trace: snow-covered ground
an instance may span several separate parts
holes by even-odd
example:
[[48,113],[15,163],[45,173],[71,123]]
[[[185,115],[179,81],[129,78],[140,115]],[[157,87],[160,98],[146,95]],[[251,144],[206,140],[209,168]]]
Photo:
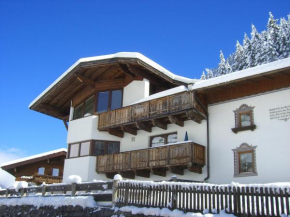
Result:
[[[172,211],[167,208],[159,209],[161,208],[149,208],[143,207],[145,208],[140,208],[132,206],[127,206],[120,208],[120,211],[126,212],[130,212],[134,215],[135,214],[140,214],[156,216],[169,217],[236,217],[232,214],[228,214],[224,211],[221,211],[220,214],[211,214],[207,213],[207,210],[204,211],[204,214],[200,213],[195,213],[191,212],[185,213],[182,211],[176,209]],[[113,216],[116,217],[117,217],[117,215]]]
[[54,197],[33,197],[13,198],[6,198],[0,199],[0,205],[13,206],[32,205],[38,208],[44,206],[52,206],[55,208],[57,208],[61,206],[70,206],[68,205],[76,206],[78,205],[84,207],[82,208],[89,207],[96,207],[97,205],[95,201],[94,200],[93,196],[82,196],[72,197],[60,196],[56,196]]

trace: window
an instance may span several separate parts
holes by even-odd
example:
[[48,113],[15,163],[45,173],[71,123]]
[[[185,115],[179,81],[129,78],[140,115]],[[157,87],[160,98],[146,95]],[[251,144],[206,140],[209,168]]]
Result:
[[251,146],[246,143],[244,143],[235,149],[233,149],[234,155],[234,177],[238,177],[251,176],[257,175],[256,164],[256,146]]
[[52,171],[52,176],[59,176],[59,169],[57,168],[53,168]]
[[87,99],[82,103],[74,109],[74,119],[76,119],[88,116],[93,114],[94,112],[94,106],[95,96],[91,96],[91,97]]
[[98,100],[97,104],[98,104],[97,108],[97,112],[103,112],[108,111],[109,107],[109,93],[111,92],[107,91],[105,92],[99,92],[98,95]]
[[101,155],[112,154],[121,152],[120,151],[120,144],[119,142],[107,141],[95,141],[93,147],[92,155],[96,156]]
[[90,141],[86,142],[84,142],[80,143],[80,148],[81,146],[80,151],[80,156],[88,156],[90,153]]
[[38,167],[38,175],[44,175],[45,173],[45,168],[44,167],[40,167],[39,169]]
[[70,158],[75,157],[77,157],[79,154],[79,144],[71,144],[70,147],[69,156]]
[[177,142],[177,134],[175,131],[174,133],[166,134],[159,135],[151,137],[150,140],[150,147],[156,147],[171,143],[173,143]]
[[122,90],[116,90],[112,91],[111,103],[110,110],[112,110],[117,109],[122,107]]
[[111,90],[113,91],[109,91],[97,92],[95,95],[91,96],[74,108],[74,119],[78,119],[84,117],[92,115],[96,112],[98,113],[105,112],[111,110],[117,109],[122,107],[123,94],[123,90]]
[[122,90],[112,90],[114,91],[110,91],[100,92],[98,94],[97,107],[97,111],[98,113],[105,112],[109,110],[112,110],[117,109],[122,107],[122,94],[123,94]]
[[86,141],[74,144],[70,144],[69,147],[69,158],[79,157],[84,156],[93,156],[104,155],[108,154],[119,153],[120,151],[120,142],[114,141],[107,141],[89,140],[91,141]]
[[238,133],[240,131],[248,130],[252,130],[256,129],[256,125],[254,125],[254,121],[253,112],[254,107],[251,107],[245,104],[242,104],[238,109],[234,110],[235,116],[235,128],[231,128],[234,133]]

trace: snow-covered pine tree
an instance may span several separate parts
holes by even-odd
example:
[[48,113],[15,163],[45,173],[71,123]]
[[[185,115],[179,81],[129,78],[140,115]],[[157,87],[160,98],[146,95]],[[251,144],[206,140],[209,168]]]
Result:
[[222,51],[220,51],[220,62],[218,66],[218,73],[219,75],[223,75],[227,74],[227,67],[225,59]]
[[213,78],[214,76],[213,71],[211,69],[207,68],[205,69],[207,73],[207,79]]
[[257,65],[261,65],[263,60],[262,61],[260,49],[262,41],[261,37],[254,25],[252,24],[251,38],[252,54],[252,63],[250,67],[257,66]]
[[280,21],[280,29],[278,42],[279,44],[279,52],[278,50],[279,55],[279,59],[289,57],[290,55],[290,18],[288,21],[284,18],[281,18]]
[[233,71],[237,71],[243,69],[243,68],[245,64],[245,62],[243,56],[243,48],[239,42],[240,41],[237,41],[236,46],[236,51],[233,56],[234,56],[234,60],[232,64],[232,69]]
[[245,65],[244,63],[243,69],[245,69],[253,66],[255,61],[254,58],[254,53],[251,42],[249,38],[246,33],[244,33],[243,46],[244,50],[243,55],[244,61],[245,59]]
[[203,72],[200,79],[202,80],[206,80],[207,78],[204,72],[203,70]]
[[267,30],[260,33],[259,34],[254,25],[252,25],[251,40],[250,40],[245,32],[243,43],[243,47],[238,41],[236,47],[236,51],[230,55],[228,59],[225,59],[223,54],[224,53],[220,52],[220,62],[217,68],[206,69],[207,74],[206,79],[245,69],[251,67],[271,62],[276,60],[285,58],[290,57],[290,14],[287,16],[288,20],[281,18],[280,20],[280,24],[276,24],[278,20],[274,19],[274,17],[270,11],[267,26]]
[[268,14],[270,15],[267,26],[267,40],[268,46],[267,57],[266,55],[267,62],[271,62],[277,60],[279,56],[278,49],[279,51],[278,37],[279,39],[279,28],[277,24],[278,19],[274,19],[274,18],[271,12]]

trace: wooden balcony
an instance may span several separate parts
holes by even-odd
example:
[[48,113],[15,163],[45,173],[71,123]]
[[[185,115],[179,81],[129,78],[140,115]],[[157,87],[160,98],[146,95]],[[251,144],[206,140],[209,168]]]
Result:
[[149,178],[151,173],[161,176],[166,176],[166,171],[170,170],[169,171],[175,174],[184,175],[184,169],[187,169],[192,172],[198,173],[202,173],[202,168],[205,164],[205,147],[195,143],[191,142],[185,142],[177,144],[168,145],[152,148],[131,151],[114,154],[99,156],[97,155],[96,172],[101,173],[105,173],[108,178],[113,178],[114,175],[118,173],[124,177],[134,179],[136,175],[139,176]]
[[[111,134],[123,138],[124,132],[129,133],[133,135],[137,135],[137,130],[144,130],[150,133],[153,126],[159,127],[165,130],[167,129],[167,124],[173,123],[179,126],[183,127],[185,120],[192,120],[200,124],[205,117],[204,112],[196,101],[194,97],[194,93],[191,91],[184,92],[168,96],[137,104],[125,107],[111,111],[99,114],[98,129],[101,131],[107,131]],[[206,101],[201,99],[204,103]]]

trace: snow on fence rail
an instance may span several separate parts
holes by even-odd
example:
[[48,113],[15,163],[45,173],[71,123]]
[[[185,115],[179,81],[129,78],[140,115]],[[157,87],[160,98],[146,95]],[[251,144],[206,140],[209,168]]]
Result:
[[118,183],[118,195],[115,202],[118,207],[126,206],[153,207],[176,209],[183,210],[186,212],[200,212],[207,211],[211,213],[219,213],[222,209],[237,216],[266,216],[279,217],[283,214],[289,215],[290,185],[279,186],[277,185],[216,185],[200,183],[163,182],[130,181],[125,180]]
[[95,200],[111,201],[112,195],[113,181],[107,182],[99,181],[101,182],[86,182],[82,183],[62,184],[55,184],[39,186],[34,186],[26,187],[18,189],[12,188],[4,189],[0,190],[0,197],[22,197],[30,195],[35,195],[50,196],[55,194],[60,195],[66,195],[68,194],[72,196],[87,194],[94,196]]

